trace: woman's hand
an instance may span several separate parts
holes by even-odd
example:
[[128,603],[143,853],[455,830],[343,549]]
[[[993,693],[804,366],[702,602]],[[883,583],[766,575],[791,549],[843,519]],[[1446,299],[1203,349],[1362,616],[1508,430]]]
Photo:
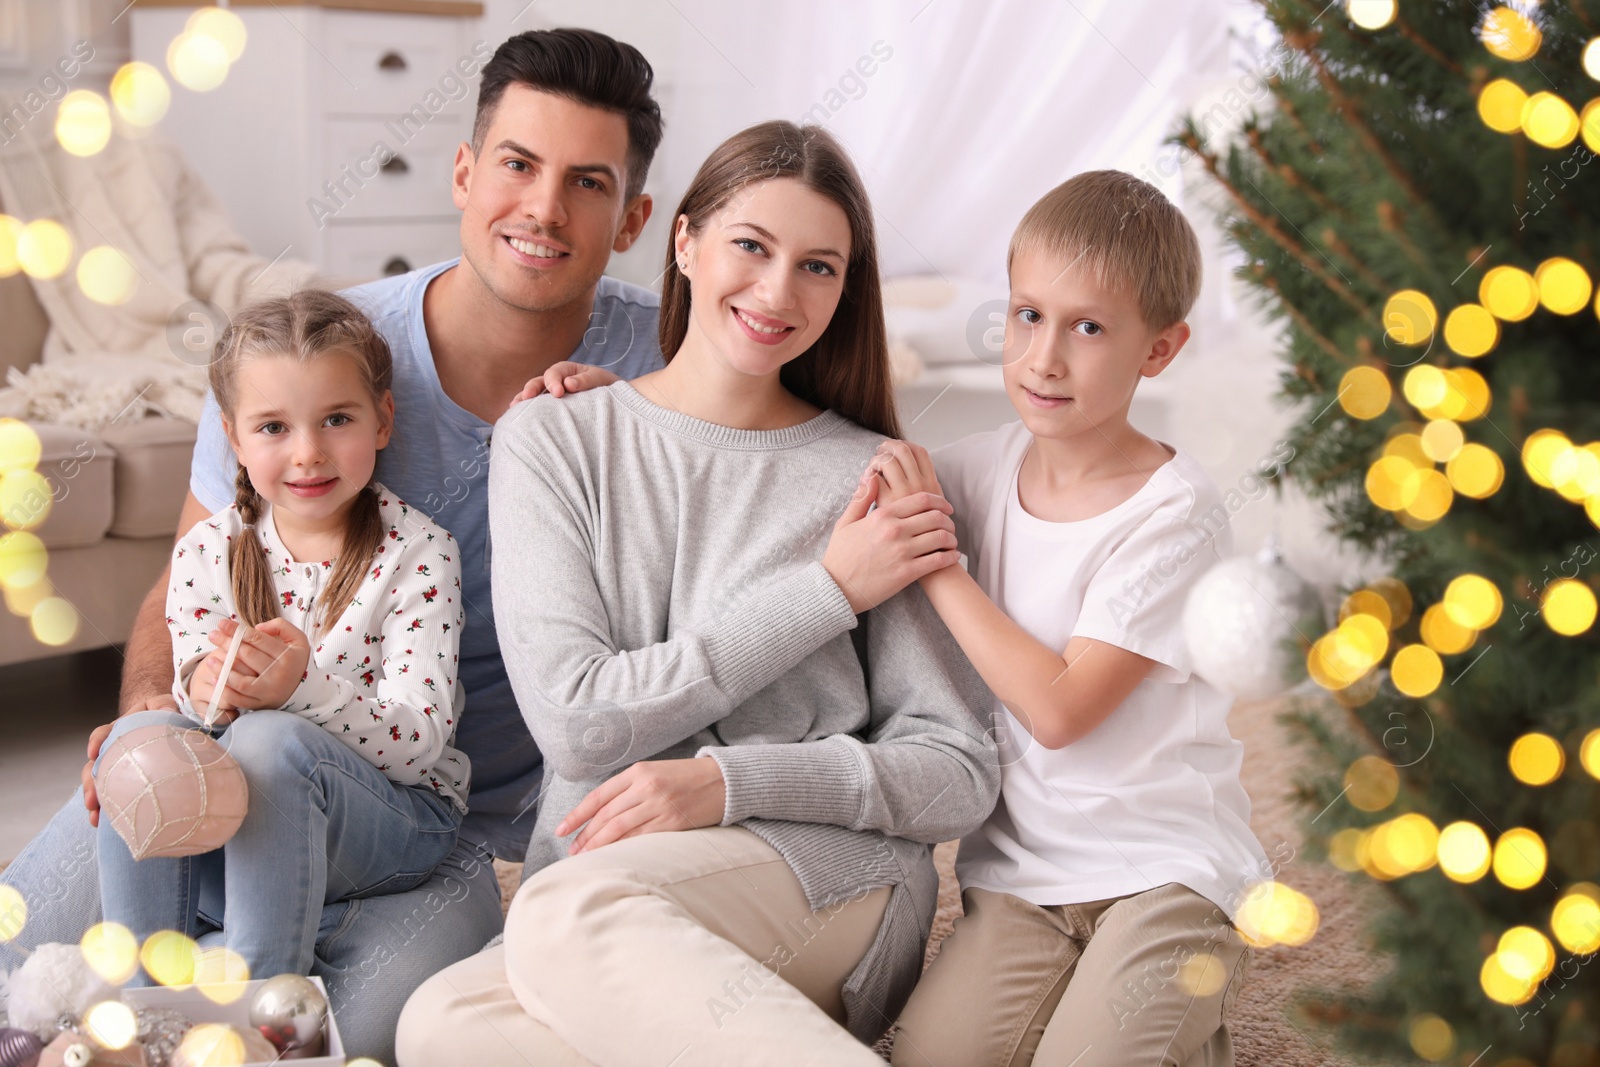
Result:
[[883,479],[884,485],[879,488],[878,504],[881,508],[917,493],[928,493],[942,497],[943,493],[930,454],[923,446],[908,441],[891,439],[883,442],[867,468]]
[[[310,641],[306,634],[282,617],[266,620],[257,627],[247,629],[228,679],[225,683],[222,705],[244,710],[277,709],[288,703],[304,677],[310,658]],[[238,623],[223,619],[208,637],[219,648],[209,655],[196,670],[190,686],[191,700],[199,707],[208,706],[212,688]],[[215,662],[204,681],[206,686],[204,700],[195,691],[201,675],[214,658]]]
[[720,825],[725,812],[726,790],[720,767],[714,759],[708,756],[688,759],[642,761],[634,764],[591,791],[556,827],[557,836],[565,836],[580,826],[585,827],[568,849],[571,856],[628,837],[657,832],[685,830]]
[[925,575],[959,561],[951,506],[942,496],[920,490],[868,511],[888,483],[869,465],[855,495],[835,525],[822,562],[846,596],[857,615],[871,609]]
[[568,392],[578,392],[606,386],[620,380],[617,375],[603,369],[572,361],[562,361],[553,365],[541,376],[529,380],[522,391],[514,398],[513,403],[531,399],[546,391],[559,398]]

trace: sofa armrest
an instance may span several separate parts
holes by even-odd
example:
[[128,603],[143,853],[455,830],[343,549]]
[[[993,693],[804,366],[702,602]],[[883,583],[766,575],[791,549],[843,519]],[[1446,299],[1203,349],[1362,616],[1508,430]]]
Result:
[[0,331],[0,388],[4,385],[6,371],[12,367],[23,369],[39,361],[49,326],[48,317],[36,297],[26,275],[19,273],[8,277],[0,277],[0,323],[4,323],[4,329]]

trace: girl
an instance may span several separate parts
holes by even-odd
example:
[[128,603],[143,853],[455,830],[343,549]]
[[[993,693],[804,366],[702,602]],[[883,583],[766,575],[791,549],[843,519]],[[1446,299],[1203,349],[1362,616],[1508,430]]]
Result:
[[[451,746],[464,699],[454,676],[463,614],[455,543],[451,536],[372,480],[377,451],[387,445],[393,421],[390,354],[386,342],[351,303],[329,292],[305,291],[242,310],[219,341],[208,377],[239,465],[236,502],[188,531],[174,547],[167,607],[176,671],[174,696],[184,714],[149,711],[120,718],[112,737],[155,722],[193,726],[215,702],[222,710],[213,727],[243,770],[249,787],[248,815],[224,847],[198,857],[134,859],[108,819],[100,822],[97,843],[105,919],[126,925],[141,940],[169,928],[193,937],[216,926],[256,977],[310,972],[323,904],[412,888],[453,849],[469,786],[469,761]],[[245,633],[225,677],[226,651],[241,625]]]
[[515,693],[547,763],[523,884],[508,914],[505,944],[445,970],[412,995],[396,1038],[400,1064],[879,1064],[869,1046],[894,1019],[917,977],[938,891],[930,846],[979,826],[999,788],[987,692],[915,584],[915,577],[956,561],[950,517],[915,497],[875,512],[862,473],[879,441],[896,432],[870,208],[855,168],[826,131],[773,121],[734,135],[703,164],[678,210],[664,276],[660,332],[667,367],[632,381],[531,400],[512,408],[496,427],[489,502],[495,587],[497,625]]

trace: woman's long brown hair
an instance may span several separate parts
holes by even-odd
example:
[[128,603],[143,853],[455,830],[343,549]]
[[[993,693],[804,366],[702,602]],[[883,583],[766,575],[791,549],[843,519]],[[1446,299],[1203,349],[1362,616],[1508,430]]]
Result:
[[[305,362],[335,353],[355,358],[376,405],[392,386],[392,357],[387,343],[361,311],[344,298],[326,291],[302,290],[287,297],[255,303],[238,312],[217,343],[208,381],[221,411],[237,434],[238,382],[240,368],[251,359],[267,356],[289,356]],[[239,620],[250,627],[281,615],[269,561],[253,529],[265,512],[265,503],[241,463],[236,478],[236,504],[250,531],[232,542],[229,556],[232,591]],[[350,604],[384,535],[378,496],[370,481],[351,505],[341,552],[318,606],[318,635],[328,632]]]
[[[824,128],[772,120],[749,128],[724,141],[703,163],[679,205],[673,220],[687,215],[689,232],[697,236],[712,217],[741,190],[761,181],[790,177],[835,203],[844,211],[851,229],[851,254],[845,270],[842,295],[832,320],[811,348],[782,367],[779,380],[791,393],[819,407],[830,409],[867,428],[890,437],[901,437],[892,389],[872,212],[861,179],[842,147]],[[689,280],[679,271],[673,241],[669,239],[663,278],[659,326],[660,351],[670,362],[686,336],[692,310]]]

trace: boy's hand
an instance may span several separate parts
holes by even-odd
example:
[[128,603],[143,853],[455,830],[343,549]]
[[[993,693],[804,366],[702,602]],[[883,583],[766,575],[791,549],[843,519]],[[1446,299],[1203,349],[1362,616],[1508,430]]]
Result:
[[882,443],[868,466],[868,470],[876,473],[883,483],[879,488],[878,502],[880,509],[919,492],[942,497],[943,493],[929,453],[923,446],[901,440],[889,440]]
[[835,525],[822,562],[846,596],[856,615],[871,609],[925,575],[959,561],[953,522],[949,517],[951,506],[942,496],[919,492],[869,511],[886,481],[869,470],[864,473],[855,495]]
[[[230,705],[242,710],[279,709],[290,700],[305,674],[310,658],[310,641],[306,634],[283,618],[268,619],[255,628],[247,630],[226,685],[222,706]],[[238,626],[233,620],[222,620],[209,638],[218,648],[196,671],[197,677],[214,655],[217,661],[212,670],[213,677]],[[198,707],[202,703],[191,680],[191,698]],[[209,702],[209,690],[204,701]]]
[[569,392],[578,392],[606,386],[620,380],[618,376],[606,370],[573,361],[562,361],[553,365],[541,376],[529,380],[522,391],[514,398],[513,404],[530,399],[546,392],[559,398]]

